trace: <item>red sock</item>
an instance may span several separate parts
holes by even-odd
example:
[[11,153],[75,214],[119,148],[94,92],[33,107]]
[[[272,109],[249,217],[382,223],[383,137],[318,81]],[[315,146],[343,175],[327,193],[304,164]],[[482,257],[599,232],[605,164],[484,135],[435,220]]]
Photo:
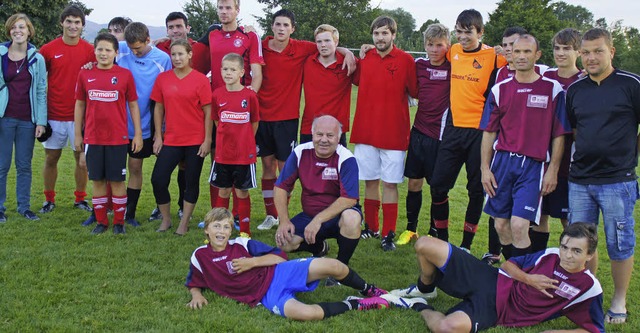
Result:
[[214,207],[221,207],[227,209],[228,209],[230,200],[230,198],[223,198],[219,196],[217,197],[217,201]]
[[55,198],[56,194],[55,190],[44,190],[43,192],[45,196],[45,199],[46,201],[55,203]]
[[114,216],[114,221],[113,219],[114,226],[118,224],[123,225],[124,223],[124,219],[126,210],[127,202],[127,197],[126,195],[124,196],[114,196],[112,197]]
[[75,203],[78,203],[85,200],[85,198],[87,195],[88,194],[84,191],[74,191],[75,201]]
[[106,204],[107,200],[106,196],[101,196],[103,197],[93,197],[92,201],[94,212],[96,217],[97,223],[109,226],[109,223],[107,215]]
[[243,199],[236,196],[238,210],[240,222],[240,231],[246,233],[250,235],[251,234],[250,227],[250,221],[251,205],[249,197]]
[[109,210],[113,210],[112,195],[111,183],[109,182],[108,181],[106,185],[107,193],[107,209]]
[[398,214],[398,203],[382,203],[383,220],[383,224],[381,236],[384,237],[388,235],[392,231],[395,233]]
[[211,208],[215,208],[218,197],[219,190],[217,187],[210,185],[210,200]]
[[265,208],[266,214],[272,216],[276,219],[278,216],[277,211],[274,202],[274,198],[273,193],[274,185],[276,181],[275,179],[261,179],[262,187],[262,191]]
[[371,199],[365,199],[364,204],[364,213],[365,221],[369,227],[370,231],[378,232],[380,228],[379,227],[379,219],[380,201]]

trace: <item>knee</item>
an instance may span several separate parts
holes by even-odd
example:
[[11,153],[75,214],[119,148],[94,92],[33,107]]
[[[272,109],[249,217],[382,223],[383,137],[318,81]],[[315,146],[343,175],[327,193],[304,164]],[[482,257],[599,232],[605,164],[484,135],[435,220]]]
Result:
[[426,257],[433,249],[435,245],[439,242],[443,242],[443,241],[437,238],[426,236],[421,236],[416,242],[414,247],[417,254]]
[[394,183],[390,183],[383,181],[383,189],[386,190],[397,190],[398,184]]
[[352,209],[347,209],[341,214],[341,218],[340,229],[341,230],[352,232],[356,231],[360,232],[362,219],[359,213]]
[[458,332],[469,331],[469,329],[467,328],[462,324],[457,321],[450,319],[452,318],[445,317],[434,325],[433,329],[432,327],[433,332],[441,332],[445,333],[454,332]]

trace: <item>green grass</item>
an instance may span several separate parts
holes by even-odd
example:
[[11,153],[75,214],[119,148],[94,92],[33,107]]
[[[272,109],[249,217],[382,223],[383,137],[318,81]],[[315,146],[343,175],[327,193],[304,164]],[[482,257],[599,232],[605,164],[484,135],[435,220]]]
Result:
[[[74,183],[72,175],[73,159],[69,150],[65,150],[59,166],[57,206],[53,214],[41,215],[41,220],[34,222],[23,219],[15,211],[15,171],[11,169],[8,187],[8,222],[0,226],[0,332],[75,332],[98,331],[129,332],[145,331],[158,332],[199,331],[240,332],[380,332],[388,331],[401,332],[427,331],[420,316],[412,311],[397,309],[363,312],[352,312],[320,322],[303,323],[290,321],[273,315],[261,307],[253,309],[206,291],[209,305],[197,312],[184,307],[191,297],[184,285],[192,251],[203,243],[204,235],[195,226],[207,211],[209,198],[206,180],[210,163],[208,158],[202,175],[201,195],[189,233],[183,238],[170,233],[156,233],[159,222],[145,222],[155,205],[149,180],[154,159],[145,161],[145,181],[136,217],[144,224],[138,229],[127,227],[127,235],[117,238],[110,231],[100,236],[89,235],[91,228],[79,226],[88,214],[72,209]],[[365,240],[360,243],[350,265],[367,280],[387,289],[403,287],[416,281],[418,270],[412,246],[399,246],[396,252],[382,253],[378,240]],[[467,200],[464,171],[451,194],[451,241],[459,245],[462,233],[462,223]],[[628,295],[629,323],[624,326],[606,326],[610,332],[639,332],[640,325],[636,315],[640,314],[640,284],[637,273],[632,280]],[[251,190],[253,238],[273,245],[274,230],[260,231],[255,228],[265,216],[260,190]],[[299,300],[309,303],[340,300],[355,292],[347,287],[325,288],[320,286],[314,293],[299,294]],[[40,144],[36,144],[33,163],[32,209],[37,210],[43,200],[41,174],[44,152]],[[608,309],[613,289],[606,252],[602,242],[598,276],[604,288],[604,309]],[[474,255],[481,256],[487,245],[487,217],[483,216],[472,250]],[[561,319],[518,331],[531,332],[574,327],[567,319]],[[404,205],[406,193],[406,182],[400,186],[399,232],[405,229],[406,222]],[[438,310],[446,310],[457,301],[441,293],[432,303]],[[555,245],[560,232],[560,223],[553,220],[550,245]],[[426,233],[427,209],[423,206],[418,232]],[[292,213],[299,212],[298,189],[291,200]],[[335,257],[338,248],[332,239],[330,256]],[[488,332],[510,332],[514,329],[496,328]],[[176,193],[175,174],[172,178],[172,193]],[[430,199],[425,184],[424,203]]]

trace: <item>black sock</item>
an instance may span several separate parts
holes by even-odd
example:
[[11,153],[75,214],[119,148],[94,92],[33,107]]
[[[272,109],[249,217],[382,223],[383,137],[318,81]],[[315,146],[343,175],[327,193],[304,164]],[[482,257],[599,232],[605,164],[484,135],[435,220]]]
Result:
[[524,248],[520,248],[513,246],[513,248],[512,253],[513,257],[517,257],[526,255],[526,254],[530,253],[531,247],[531,246]]
[[549,238],[549,233],[547,232],[541,232],[531,229],[529,233],[529,234],[531,241],[531,253],[534,253],[545,250],[547,247],[548,242]]
[[323,318],[327,318],[344,313],[345,312],[353,309],[357,309],[357,300],[355,306],[348,301],[344,301],[342,302],[323,302],[318,304],[323,310],[324,314]]
[[421,303],[416,303],[411,306],[411,309],[416,310],[414,311],[420,312],[424,310],[435,310],[433,307],[433,306],[427,304]]
[[340,234],[339,234],[337,238],[338,250],[337,259],[346,265],[348,265],[350,259],[355,251],[361,237],[354,239],[347,238]]
[[432,283],[428,285],[423,283],[419,277],[416,285],[419,291],[423,293],[429,293],[434,291],[436,287],[436,283]]
[[502,248],[501,253],[502,251],[502,254],[505,259],[505,260],[509,260],[513,255],[513,248],[512,244],[501,244]]
[[140,196],[141,190],[142,189],[137,189],[127,188],[127,197],[126,214],[125,219],[134,219],[135,217],[137,205]]
[[296,250],[292,251],[295,252],[304,251],[309,252],[313,254],[315,254],[323,250],[323,242],[316,241],[314,244],[309,244],[304,241],[303,241]]
[[341,280],[336,280],[339,282],[343,285],[350,287],[357,290],[362,291],[366,290],[368,287],[367,283],[354,271],[350,268],[349,267],[349,272],[345,278]]
[[463,239],[461,245],[461,247],[469,250],[471,249],[471,246],[476,233],[474,232],[468,231],[466,229],[463,233]]
[[408,191],[406,201],[406,213],[408,222],[407,225],[407,230],[414,232],[416,232],[418,223],[419,213],[421,209],[422,201],[422,191]]
[[447,242],[448,242],[449,237],[449,233],[448,228],[436,228],[437,232],[437,235],[439,239],[444,241]]
[[180,209],[183,209],[184,199],[184,194],[186,187],[186,183],[185,170],[179,169],[177,175],[177,179],[179,190],[178,204]]
[[[449,214],[449,207],[448,196],[446,192],[444,194],[436,192],[432,190],[431,217],[434,221],[436,227],[437,233],[438,238],[448,243],[449,236],[448,227],[443,225],[448,224]],[[438,228],[438,221],[443,224]]]
[[491,216],[488,221],[489,223],[489,235],[488,252],[492,254],[497,254],[498,256],[501,252],[501,245],[500,243],[498,234],[495,228],[495,219]]

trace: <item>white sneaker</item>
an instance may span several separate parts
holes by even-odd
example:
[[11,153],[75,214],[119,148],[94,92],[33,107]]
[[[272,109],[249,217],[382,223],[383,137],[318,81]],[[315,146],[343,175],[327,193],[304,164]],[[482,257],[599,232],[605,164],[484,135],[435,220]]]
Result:
[[425,305],[428,305],[427,301],[423,298],[419,297],[410,298],[406,298],[400,297],[396,295],[390,294],[385,294],[380,296],[382,298],[386,300],[391,304],[392,304],[396,307],[402,308],[406,308],[410,309],[415,304],[421,303]]
[[427,293],[423,293],[418,289],[416,285],[413,285],[409,287],[404,289],[398,289],[392,290],[388,293],[403,298],[407,298],[420,297],[424,299],[433,299],[437,297],[437,291],[435,288],[433,292]]
[[275,226],[279,225],[279,219],[277,219],[270,215],[267,215],[263,223],[257,226],[257,229],[262,230],[268,230]]

